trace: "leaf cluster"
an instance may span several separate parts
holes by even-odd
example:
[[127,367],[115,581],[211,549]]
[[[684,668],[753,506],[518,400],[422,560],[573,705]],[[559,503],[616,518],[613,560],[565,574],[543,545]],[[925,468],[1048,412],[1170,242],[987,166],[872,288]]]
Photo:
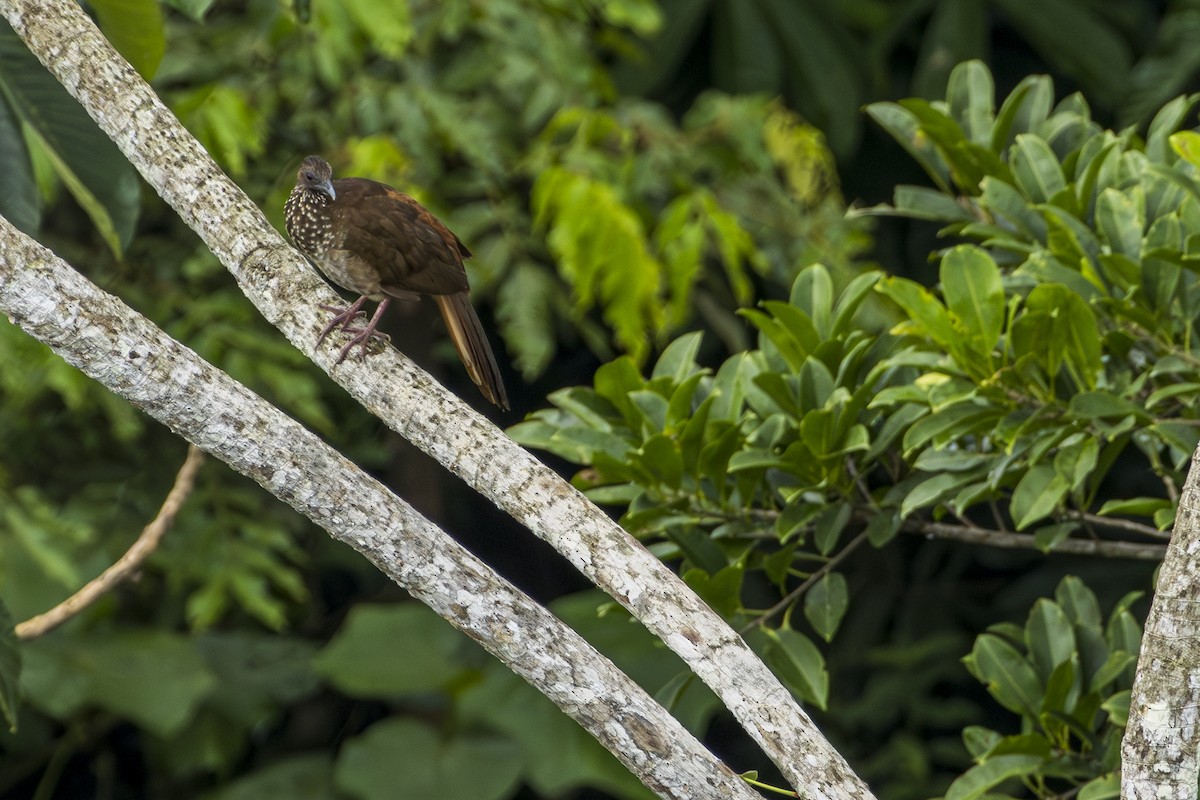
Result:
[[[709,368],[700,366],[701,334],[688,334],[669,345],[646,378],[630,359],[617,359],[598,370],[593,386],[558,391],[547,408],[510,430],[514,438],[583,466],[574,481],[595,499],[623,509],[622,524],[678,565],[686,580],[748,635],[797,695],[823,707],[828,688],[823,655],[809,637],[833,638],[858,588],[843,563],[863,543],[882,548],[903,532],[1048,551],[1076,543],[1102,554],[1107,541],[1151,548],[1173,521],[1174,503],[1198,435],[1194,308],[1199,287],[1190,248],[1200,225],[1200,184],[1188,154],[1194,135],[1174,133],[1195,101],[1184,97],[1163,107],[1145,138],[1101,129],[1078,94],[1056,104],[1047,78],[1026,79],[996,110],[990,74],[973,61],[953,71],[946,101],[908,100],[867,109],[927,169],[936,188],[899,187],[894,206],[872,211],[940,221],[943,235],[963,242],[936,253],[940,281],[934,289],[873,271],[842,279],[818,263],[799,273],[788,301],[768,301],[740,313],[759,331],[758,346]],[[1092,617],[1068,610],[1084,667],[1037,661],[1041,683],[1024,683],[1032,702],[1014,712],[1078,714],[1076,728],[1038,721],[1054,749],[1087,732],[1087,764],[1068,776],[1082,784],[1112,770],[1113,749],[1099,744],[1096,713],[1117,708],[1112,687],[1117,668],[1095,676],[1109,654],[1095,655]],[[996,659],[1025,659],[999,636],[984,634],[969,665],[989,683]],[[1044,760],[1020,762],[1036,783],[1062,776],[1059,764]],[[1137,643],[1109,638],[1107,646],[1125,669]],[[1080,606],[1087,589],[1075,580],[1059,590]],[[1132,622],[1124,602],[1109,629]],[[1072,641],[1058,630],[1049,637],[1066,647]],[[989,765],[988,775],[1017,775]]]
[[995,791],[1004,782],[1021,778],[1039,798],[1071,790],[1086,800],[1115,797],[1119,794],[1120,751],[1142,629],[1128,609],[1141,593],[1122,597],[1104,622],[1095,595],[1077,577],[1067,576],[1057,587],[1054,601],[1043,597],[1035,603],[1023,628],[1009,623],[995,625],[979,637],[964,664],[1002,706],[1021,718],[1020,733],[1005,735],[981,726],[968,727],[963,734],[965,744],[976,764],[951,784],[945,796],[948,800],[1009,796]]

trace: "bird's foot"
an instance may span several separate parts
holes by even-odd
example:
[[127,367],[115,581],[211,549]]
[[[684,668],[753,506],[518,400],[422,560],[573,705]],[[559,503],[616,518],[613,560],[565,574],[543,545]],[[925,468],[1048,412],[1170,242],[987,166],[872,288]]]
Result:
[[318,337],[316,344],[319,346],[332,331],[340,327],[344,332],[361,316],[365,316],[365,312],[361,311],[366,298],[361,297],[350,306],[319,305],[320,309],[334,313],[334,315],[323,329]]
[[339,364],[346,359],[356,346],[360,348],[360,360],[365,359],[370,342],[376,338],[390,343],[390,335],[377,331],[377,325],[388,304],[388,300],[381,301],[374,314],[364,327],[354,325],[358,317],[366,315],[360,310],[367,297],[360,297],[355,303],[346,308],[322,306],[323,309],[334,311],[335,315],[327,325],[318,339],[318,344],[333,330],[340,327],[341,331],[351,335],[351,339],[343,346],[334,364]]

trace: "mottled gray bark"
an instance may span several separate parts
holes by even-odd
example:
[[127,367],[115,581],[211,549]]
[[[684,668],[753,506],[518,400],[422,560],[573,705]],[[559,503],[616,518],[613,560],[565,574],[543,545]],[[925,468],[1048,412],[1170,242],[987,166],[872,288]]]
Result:
[[135,71],[112,49],[78,6],[68,0],[0,0],[0,9],[31,50],[74,95],[147,180],[214,251],[261,313],[369,410],[553,546],[664,641],[713,690],[791,783],[813,800],[868,798],[872,795],[783,686],[744,642],[675,575],[582,495],[392,348],[370,358],[365,367],[351,361],[334,367],[335,346],[312,350],[320,325],[318,304],[334,304],[339,300],[272,228],[251,201],[223,174]]
[[1181,495],[1170,544],[1161,567],[1150,612],[1144,630],[1131,699],[1129,718],[1122,749],[1122,797],[1126,800],[1193,800],[1197,797],[1198,777],[1197,755],[1200,714],[1200,471],[1197,467],[1200,449],[1195,453]]
[[645,692],[570,628],[507,582],[384,487],[300,425],[176,341],[114,297],[105,293],[0,217],[0,310],[68,361],[202,449],[229,464],[357,550],[410,593],[481,644],[580,723],[650,788],[664,798],[754,798],[758,795]]

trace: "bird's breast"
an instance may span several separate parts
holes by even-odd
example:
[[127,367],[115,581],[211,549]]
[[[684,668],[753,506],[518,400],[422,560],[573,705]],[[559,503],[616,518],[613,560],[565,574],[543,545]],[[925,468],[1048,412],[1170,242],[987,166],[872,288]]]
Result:
[[376,299],[382,299],[379,273],[359,257],[347,251],[333,247],[314,257],[318,266],[330,280],[345,289]]

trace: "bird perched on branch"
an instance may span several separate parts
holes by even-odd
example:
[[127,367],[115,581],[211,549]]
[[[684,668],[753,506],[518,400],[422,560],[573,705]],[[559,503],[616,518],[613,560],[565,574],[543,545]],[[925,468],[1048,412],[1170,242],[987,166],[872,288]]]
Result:
[[[473,381],[488,400],[506,410],[510,408],[498,366],[479,318],[470,303],[468,278],[462,260],[472,255],[455,234],[413,198],[379,182],[361,178],[332,179],[332,167],[319,156],[307,156],[299,167],[295,186],[285,205],[285,224],[292,241],[334,283],[361,296],[348,307],[321,306],[336,313],[319,336],[318,344],[336,327],[352,336],[338,357],[338,364],[357,346],[364,354],[372,338],[389,338],[375,328],[392,299],[415,300],[422,294],[434,296],[457,352]],[[357,324],[366,299],[380,301],[377,309],[366,325]]]

